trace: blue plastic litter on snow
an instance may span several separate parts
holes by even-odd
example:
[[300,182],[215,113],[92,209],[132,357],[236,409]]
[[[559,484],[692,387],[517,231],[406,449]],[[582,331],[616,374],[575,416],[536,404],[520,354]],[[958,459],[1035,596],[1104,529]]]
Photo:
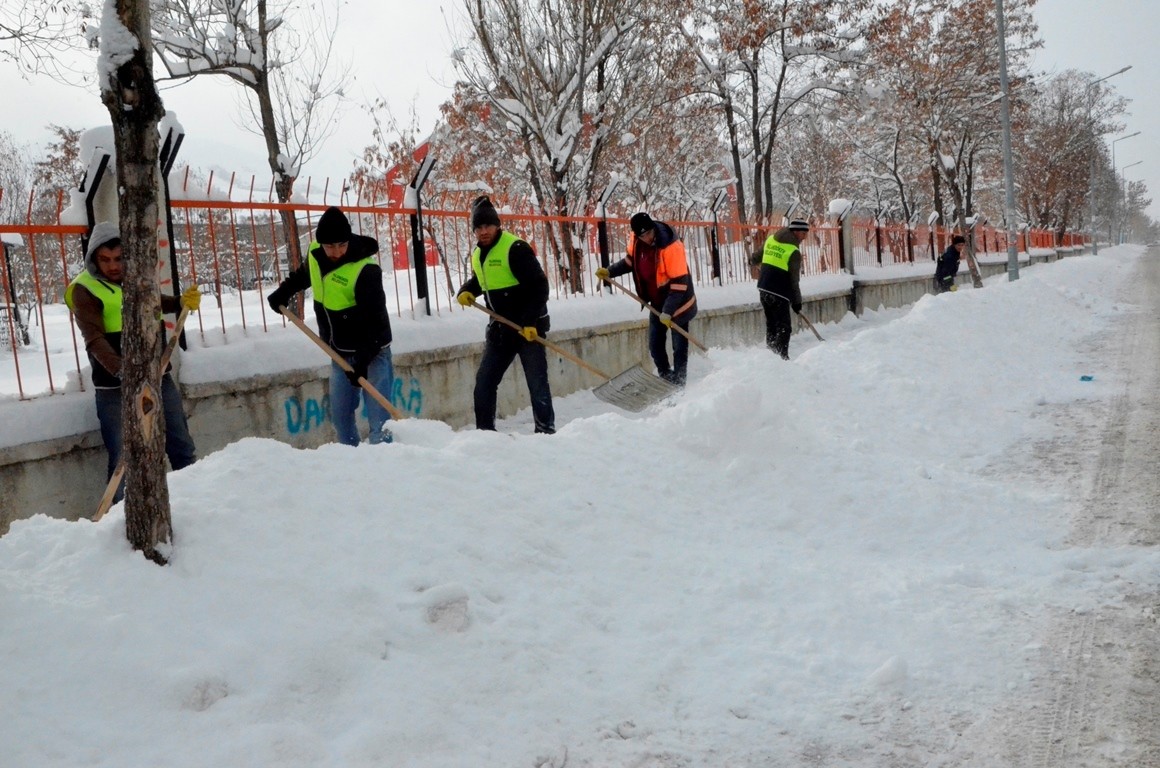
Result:
[[1081,381],[1087,382],[1092,381],[1094,380],[1094,376],[1090,375],[1082,375],[1080,378]]

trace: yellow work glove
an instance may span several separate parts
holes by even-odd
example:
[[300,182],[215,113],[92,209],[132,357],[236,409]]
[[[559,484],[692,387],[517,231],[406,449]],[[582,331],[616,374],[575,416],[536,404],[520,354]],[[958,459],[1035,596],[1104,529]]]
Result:
[[595,275],[597,279],[602,281],[606,281],[610,279],[610,271],[606,268],[602,267],[595,270]]
[[533,325],[528,327],[524,327],[520,332],[523,337],[529,342],[534,342],[539,337],[536,329]]
[[667,328],[671,328],[673,323],[671,315],[667,313],[662,313],[658,318],[661,323]]
[[196,286],[191,286],[183,292],[179,298],[181,307],[190,311],[199,311],[201,299],[201,294]]
[[475,296],[467,291],[461,291],[457,296],[457,300],[459,304],[465,307],[472,306],[475,301]]

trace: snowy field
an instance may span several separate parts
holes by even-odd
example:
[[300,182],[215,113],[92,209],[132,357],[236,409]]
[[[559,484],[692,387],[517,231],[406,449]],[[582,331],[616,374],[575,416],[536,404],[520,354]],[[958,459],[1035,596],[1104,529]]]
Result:
[[[1079,499],[1018,467],[1032,458],[1028,446],[1054,436],[1053,409],[1105,402],[1124,386],[1114,371],[1091,368],[1090,340],[1136,308],[1116,299],[1144,250],[1123,246],[987,280],[986,290],[963,290],[819,328],[826,342],[795,335],[788,364],[761,348],[717,348],[692,360],[689,386],[674,400],[640,415],[617,412],[585,392],[557,400],[559,434],[534,437],[527,412],[502,423],[498,435],[418,420],[397,423],[394,445],[297,450],[270,440],[244,439],[169,477],[176,539],[169,567],[159,568],[127,549],[120,505],[98,524],[37,518],[16,523],[0,541],[0,740],[5,768],[165,766],[647,767],[960,765],[960,738],[1035,686],[1056,614],[1092,610],[1160,589],[1160,552],[1154,547],[1078,545],[1067,536]],[[467,315],[472,335],[481,336],[483,319]]]

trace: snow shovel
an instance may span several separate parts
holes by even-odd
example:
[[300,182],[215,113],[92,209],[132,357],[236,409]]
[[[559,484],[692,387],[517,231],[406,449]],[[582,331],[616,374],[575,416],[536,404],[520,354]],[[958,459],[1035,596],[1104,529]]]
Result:
[[[651,313],[659,317],[663,314],[650,304],[646,302],[637,294],[611,279],[606,279],[605,281],[634,299],[643,306],[647,307]],[[674,323],[668,327],[685,337],[690,342],[704,352],[708,352],[708,348],[701,342],[691,334]]]
[[[96,522],[103,518],[110,508],[126,471],[126,460],[123,452],[101,498],[96,512],[91,519]],[[162,377],[179,342],[182,331],[190,310],[183,308],[180,312],[171,336],[164,349],[160,361],[160,368]]]
[[[330,356],[333,361],[342,369],[347,372],[353,372],[353,367],[328,344],[324,341],[287,307],[281,306],[278,311],[288,319]],[[407,417],[400,411],[364,377],[359,377],[358,381],[363,390],[371,396],[396,420],[402,420]]]
[[[597,398],[616,406],[634,412],[641,411],[675,392],[679,389],[676,385],[646,371],[638,364],[615,376],[610,375],[586,362],[559,346],[538,335],[536,340],[549,349],[605,380],[591,391]],[[488,314],[491,318],[520,332],[522,328],[517,324],[473,300],[472,306]]]

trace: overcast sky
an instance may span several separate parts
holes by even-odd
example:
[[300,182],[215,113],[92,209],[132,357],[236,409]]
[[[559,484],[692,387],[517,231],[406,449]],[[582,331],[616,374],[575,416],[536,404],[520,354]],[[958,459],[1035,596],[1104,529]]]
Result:
[[[453,73],[450,61],[452,42],[447,21],[458,13],[458,3],[441,4],[403,0],[343,0],[335,52],[351,62],[351,74],[344,87],[347,102],[342,112],[344,122],[316,159],[305,166],[305,174],[336,179],[348,175],[353,161],[372,140],[372,124],[363,107],[381,95],[386,98],[401,125],[409,125],[412,102],[422,131],[434,128],[440,104],[450,97]],[[200,168],[269,175],[262,139],[243,129],[238,87],[226,78],[197,78],[178,86],[164,85],[163,98],[167,110],[174,112],[187,133],[178,159]],[[20,141],[41,145],[48,140],[46,126],[53,123],[81,129],[106,124],[109,118],[94,85],[87,89],[62,85],[42,76],[26,82],[13,75],[11,65],[0,65],[0,80],[6,104],[20,104],[19,117],[0,126]]]
[[1153,203],[1148,210],[1151,218],[1160,219],[1160,163],[1160,105],[1153,94],[1160,71],[1160,53],[1157,49],[1155,32],[1160,26],[1160,2],[1151,0],[1037,0],[1036,15],[1044,47],[1036,54],[1034,67],[1051,72],[1076,69],[1103,77],[1131,64],[1132,69],[1107,81],[1122,95],[1131,101],[1124,132],[1104,137],[1107,143],[1140,130],[1141,135],[1115,143],[1116,170],[1138,161],[1142,163],[1124,171],[1126,179],[1146,181]]
[[[305,173],[317,177],[344,177],[371,137],[371,123],[361,106],[380,95],[386,97],[400,123],[407,125],[413,103],[422,130],[431,130],[438,116],[438,106],[450,95],[453,72],[448,59],[453,43],[448,27],[458,13],[459,3],[416,3],[409,0],[346,0],[342,6],[342,24],[336,49],[351,58],[353,75],[346,89],[349,100],[340,129],[317,158],[306,166]],[[1127,179],[1145,179],[1154,202],[1148,213],[1160,220],[1160,175],[1160,103],[1147,97],[1160,70],[1153,31],[1160,27],[1160,1],[1144,0],[1039,0],[1035,10],[1045,45],[1035,56],[1034,68],[1051,73],[1073,68],[1104,75],[1131,64],[1132,69],[1109,82],[1132,103],[1123,136],[1141,130],[1141,135],[1116,143],[1116,168],[1142,161],[1125,172]],[[191,82],[163,93],[167,109],[174,111],[187,131],[181,159],[198,167],[267,175],[262,140],[240,129],[235,87],[222,79]],[[71,89],[40,78],[31,83],[14,80],[7,65],[0,68],[5,103],[21,105],[16,118],[3,126],[20,141],[41,144],[46,140],[45,126],[51,122],[80,128],[107,123],[108,115],[95,92]]]

